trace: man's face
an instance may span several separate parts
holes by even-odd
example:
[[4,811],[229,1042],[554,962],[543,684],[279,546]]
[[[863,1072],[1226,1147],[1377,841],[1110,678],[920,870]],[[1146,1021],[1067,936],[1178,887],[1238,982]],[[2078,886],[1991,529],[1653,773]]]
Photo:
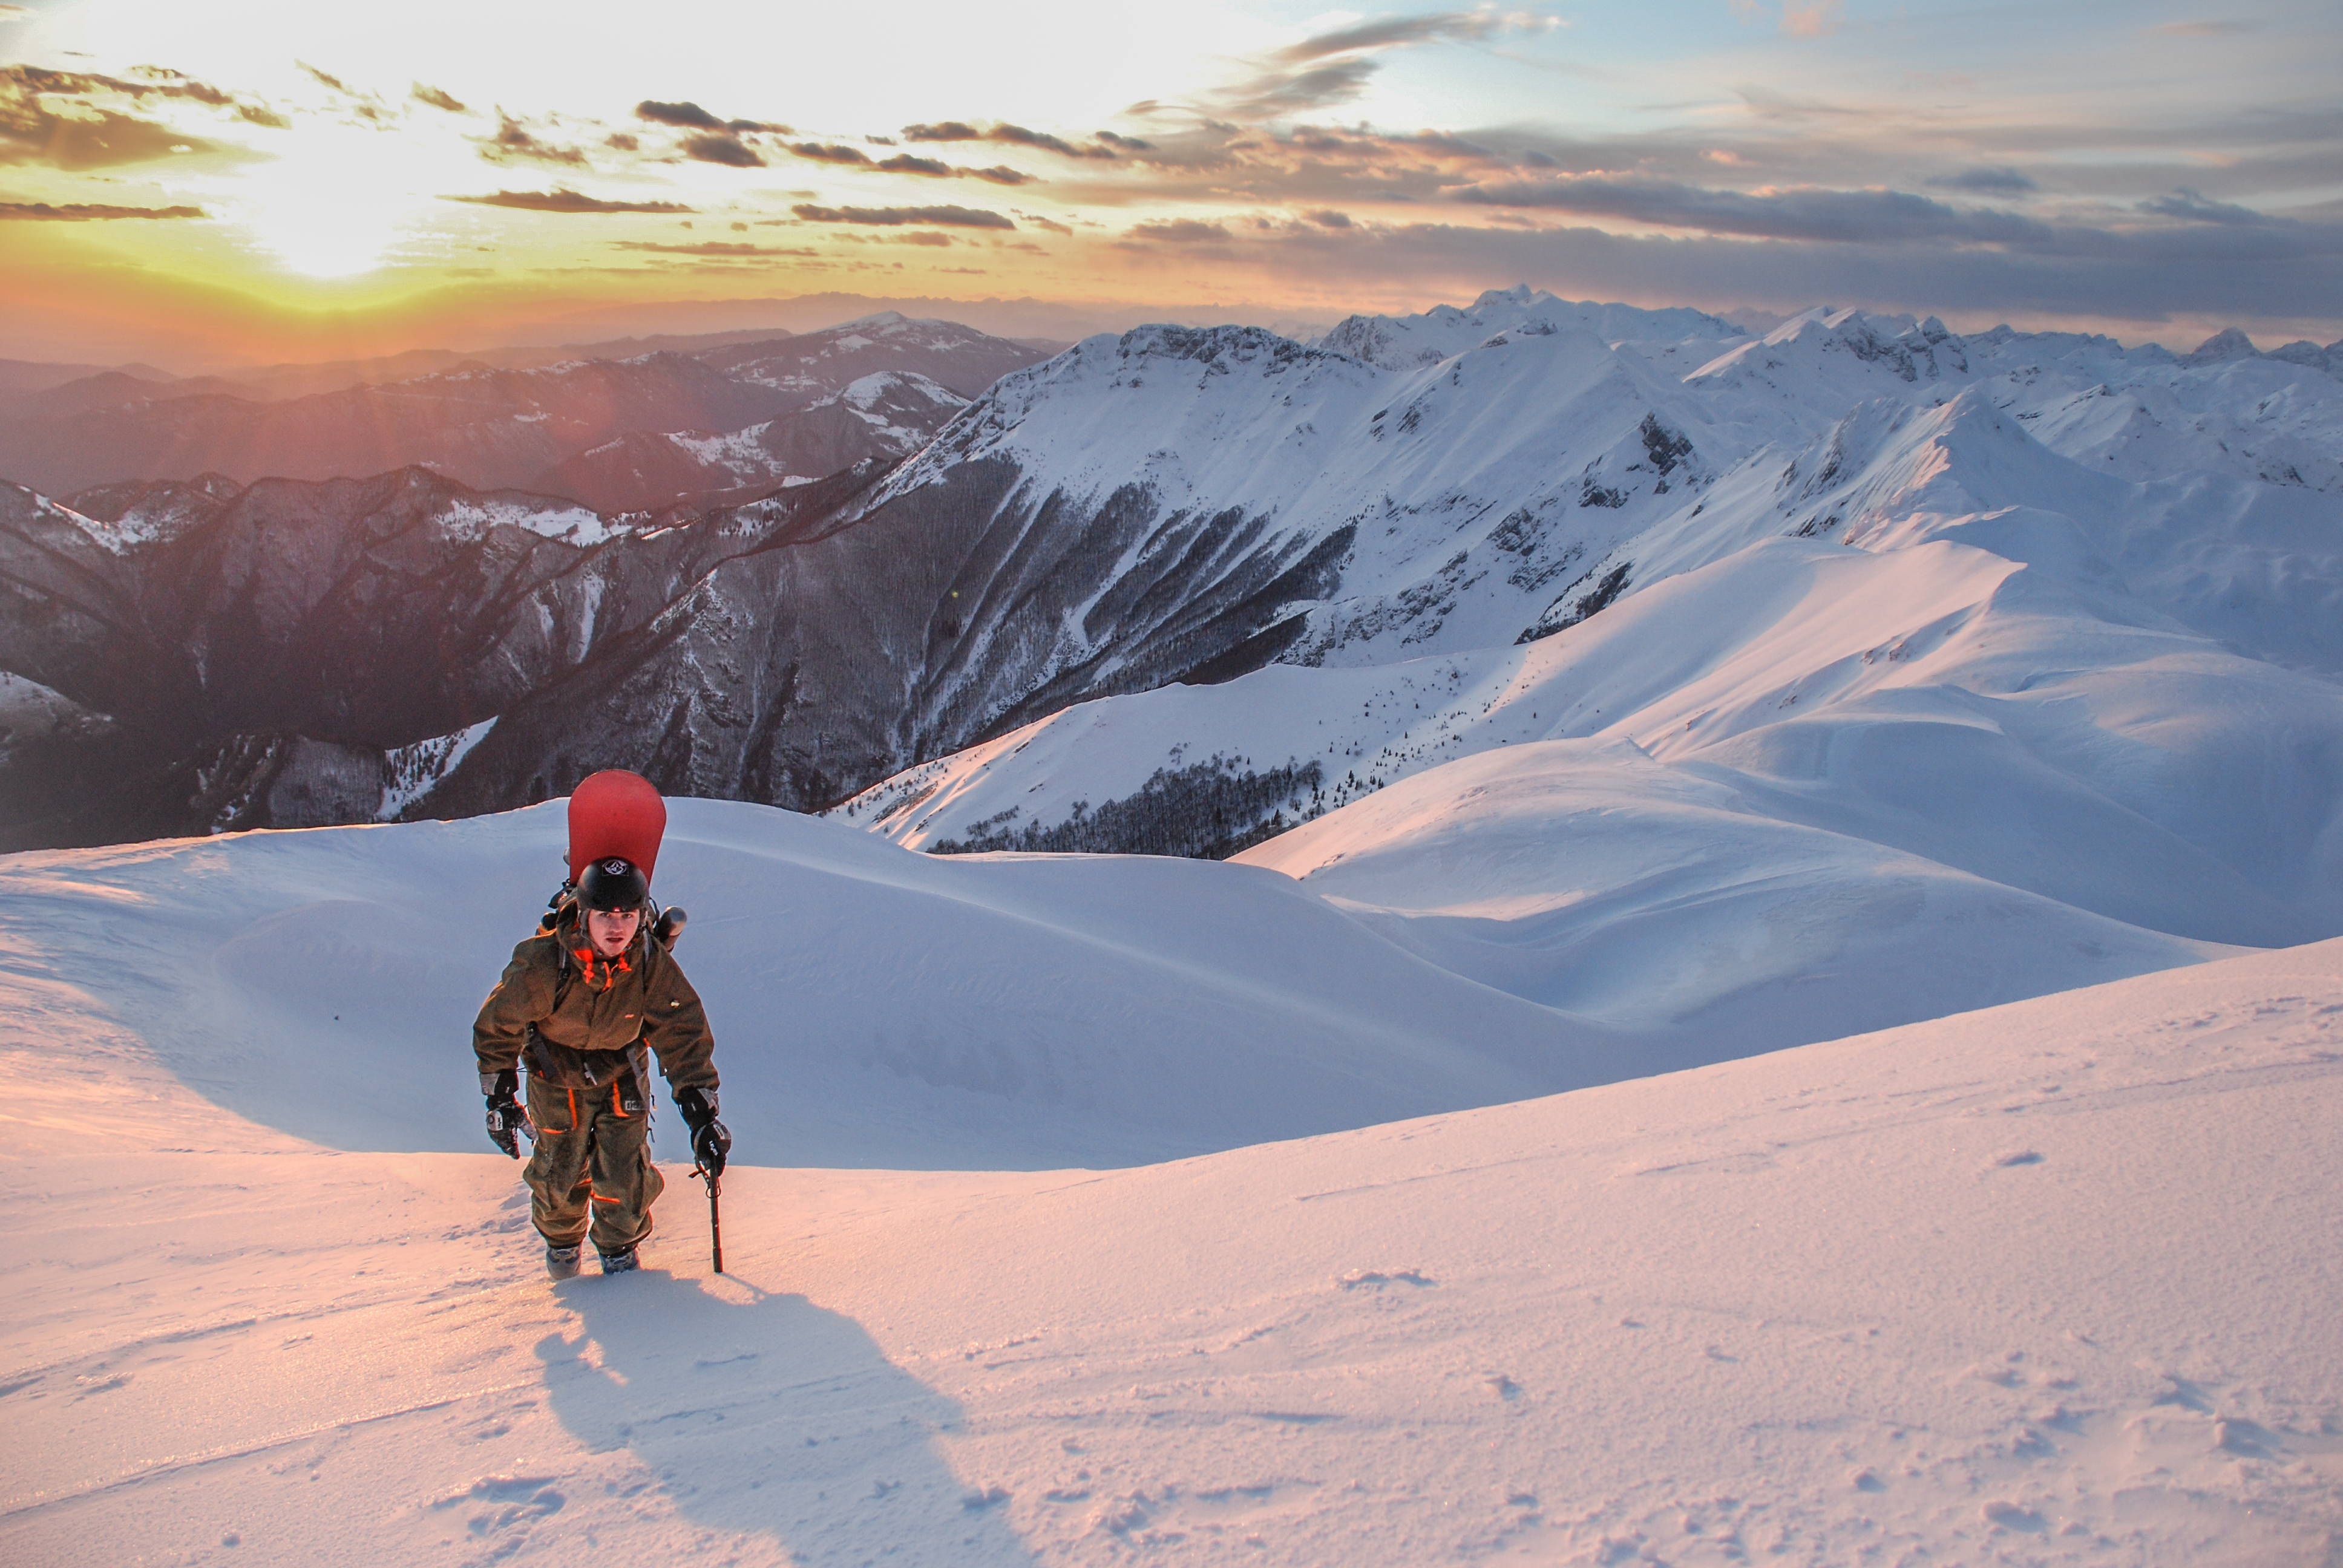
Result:
[[618,910],[590,910],[588,916],[588,935],[597,950],[605,957],[617,957],[625,951],[634,940],[641,920],[640,909]]

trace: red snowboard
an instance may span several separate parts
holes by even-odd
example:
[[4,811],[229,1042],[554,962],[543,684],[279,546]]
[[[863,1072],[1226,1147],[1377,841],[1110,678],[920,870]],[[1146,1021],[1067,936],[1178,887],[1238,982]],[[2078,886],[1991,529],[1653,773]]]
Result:
[[639,775],[625,770],[606,770],[590,776],[578,784],[568,799],[568,813],[570,880],[575,883],[588,862],[609,857],[624,858],[640,869],[647,881],[652,877],[667,819],[667,807],[654,786]]

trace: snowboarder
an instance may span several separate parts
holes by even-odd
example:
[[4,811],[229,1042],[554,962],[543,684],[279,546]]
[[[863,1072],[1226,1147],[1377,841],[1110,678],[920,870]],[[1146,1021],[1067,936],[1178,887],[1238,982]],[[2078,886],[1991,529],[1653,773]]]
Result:
[[[722,1171],[732,1139],[717,1117],[719,1083],[710,1033],[700,1000],[670,951],[672,931],[648,930],[649,878],[633,861],[615,856],[591,860],[537,936],[521,943],[478,1015],[475,1043],[490,1140],[518,1160],[519,1134],[532,1135],[536,1146],[524,1174],[532,1194],[531,1219],[546,1243],[548,1273],[563,1280],[578,1272],[582,1244],[590,1236],[606,1275],[637,1268],[636,1248],[652,1231],[651,1207],[665,1185],[646,1151],[650,1100],[645,1050],[656,1056],[687,1127],[699,1168],[712,1177]],[[519,1067],[528,1066],[526,1107],[521,1101]]]

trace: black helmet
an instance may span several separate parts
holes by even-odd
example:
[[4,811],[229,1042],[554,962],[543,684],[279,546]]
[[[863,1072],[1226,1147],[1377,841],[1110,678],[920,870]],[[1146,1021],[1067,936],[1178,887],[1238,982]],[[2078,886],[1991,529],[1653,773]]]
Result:
[[643,909],[648,900],[648,879],[637,867],[626,859],[613,857],[590,862],[578,879],[577,893],[581,907],[588,911],[608,911]]

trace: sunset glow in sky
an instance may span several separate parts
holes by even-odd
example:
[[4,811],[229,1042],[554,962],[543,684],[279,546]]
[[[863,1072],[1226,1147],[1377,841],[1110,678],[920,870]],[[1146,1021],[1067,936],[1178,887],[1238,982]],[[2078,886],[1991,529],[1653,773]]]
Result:
[[1523,8],[1354,12],[1256,0],[1155,6],[1063,3],[839,5],[437,0],[363,8],[267,0],[28,0],[0,11],[0,356],[203,367],[228,363],[723,326],[677,316],[672,304],[838,292],[880,297],[1041,299],[1097,309],[1328,321],[1354,309],[1413,310],[1523,280],[1567,297],[1787,311],[1823,302],[1941,313],[1957,327],[2072,326],[2183,344],[2232,323],[2266,343],[2343,335],[2343,10],[2324,0],[2234,7],[2143,0],[1583,0]]

